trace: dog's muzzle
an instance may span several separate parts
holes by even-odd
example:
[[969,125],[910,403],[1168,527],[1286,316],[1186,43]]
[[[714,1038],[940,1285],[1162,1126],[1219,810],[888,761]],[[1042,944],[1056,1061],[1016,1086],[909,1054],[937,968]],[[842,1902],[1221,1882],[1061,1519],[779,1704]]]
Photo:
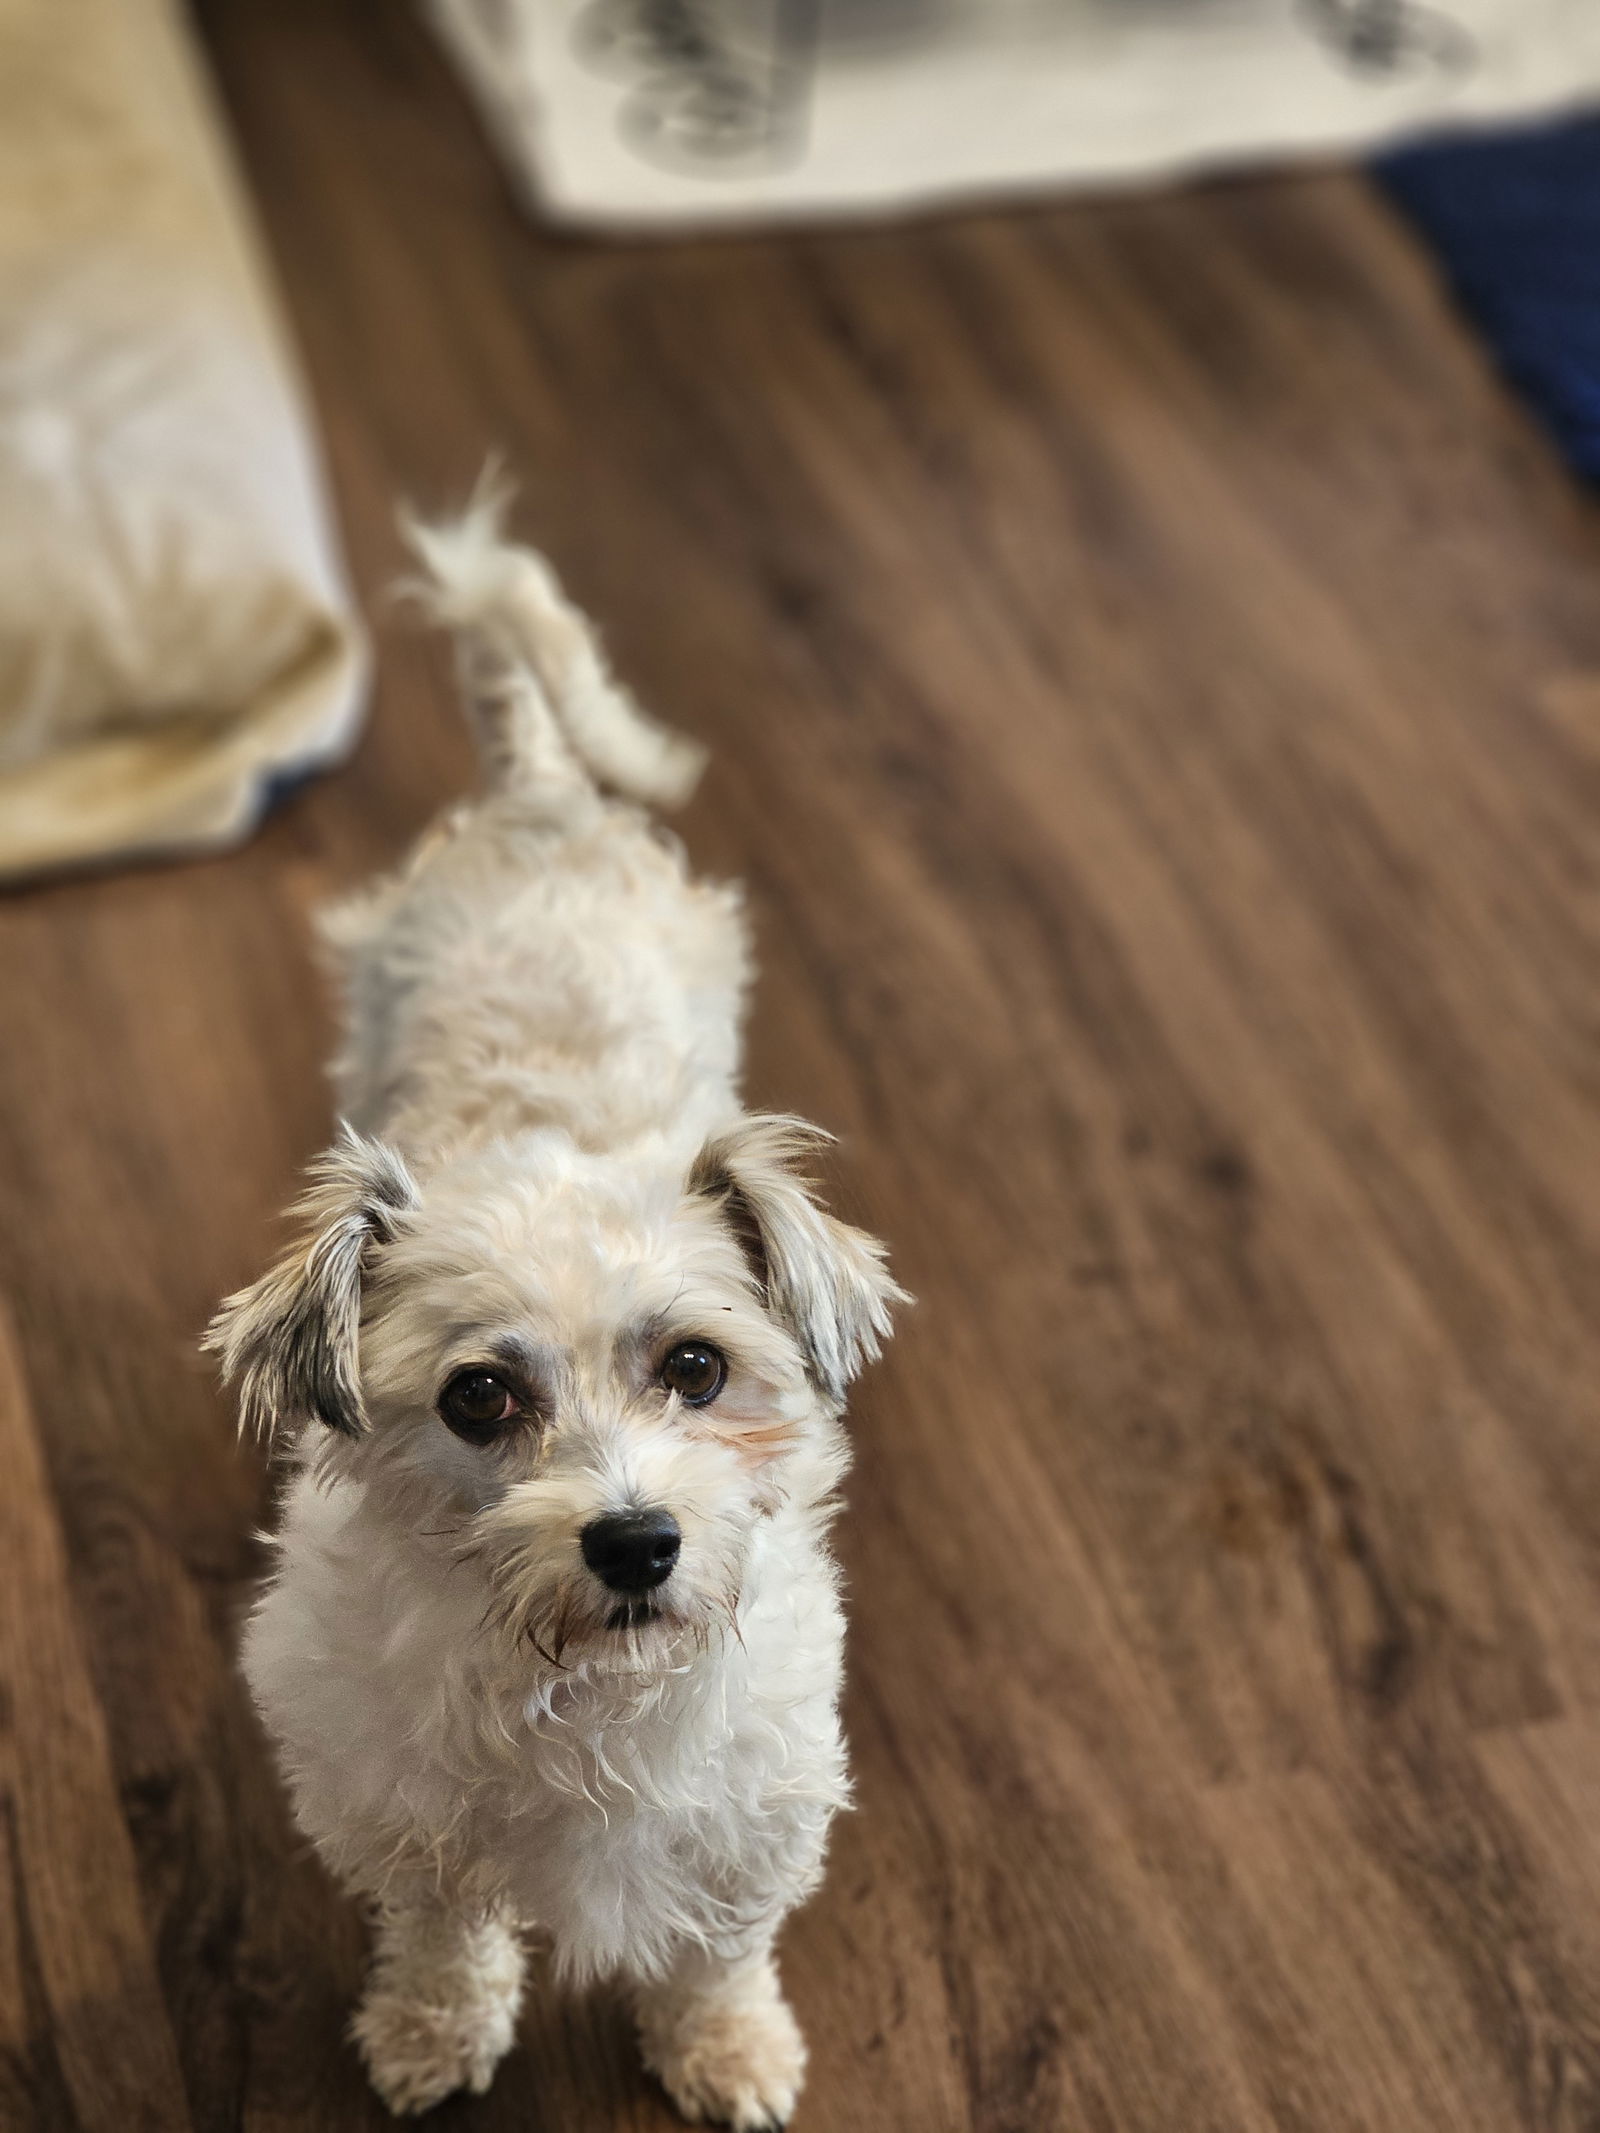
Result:
[[588,1568],[611,1590],[625,1594],[642,1594],[659,1586],[671,1575],[681,1550],[681,1532],[675,1517],[663,1509],[644,1509],[602,1516],[584,1527],[580,1536],[581,1553]]

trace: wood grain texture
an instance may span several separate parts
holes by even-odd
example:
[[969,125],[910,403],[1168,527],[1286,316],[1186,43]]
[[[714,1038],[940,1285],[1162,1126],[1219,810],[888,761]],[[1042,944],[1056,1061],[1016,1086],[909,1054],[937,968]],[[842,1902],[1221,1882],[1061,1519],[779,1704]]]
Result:
[[[74,2024],[104,2006],[149,2124],[181,2124],[143,1966],[151,1949],[195,2133],[381,2126],[341,2032],[359,1972],[361,1929],[298,1846],[230,1660],[268,1489],[192,1350],[213,1299],[257,1269],[297,1168],[327,1133],[327,1023],[304,923],[315,901],[393,857],[471,770],[441,651],[387,606],[395,499],[455,500],[496,445],[522,480],[522,512],[646,700],[711,743],[714,768],[683,829],[703,865],[749,880],[762,957],[750,1092],[840,1128],[839,1204],[887,1237],[921,1306],[861,1393],[845,1550],[854,1600],[849,1719],[860,1785],[823,1893],[789,1931],[785,1966],[814,2051],[803,2124],[834,2133],[1596,2133],[1600,2119],[1600,522],[1496,383],[1405,238],[1356,179],[1332,174],[866,233],[601,248],[538,233],[520,217],[410,11],[351,0],[210,0],[202,16],[301,336],[359,586],[380,626],[381,679],[371,730],[348,771],[296,794],[237,857],[44,889],[0,902],[0,970],[14,1022],[0,1059],[0,1285],[13,1299],[48,1486],[8,1461],[5,1664],[63,1652],[59,1715],[5,1736],[10,1848],[0,1854],[0,2120],[21,2132],[108,2123]],[[665,2130],[614,2007],[538,1996],[490,2098],[443,2109],[440,2127]],[[32,1897],[66,1843],[79,1893],[45,1918],[59,1962],[93,1969],[93,1993],[45,1966]]]
[[58,1525],[36,1439],[36,1423],[8,1319],[0,1315],[0,1560],[6,1565],[7,1605],[0,1613],[0,2121],[72,2124],[96,2133],[183,2133],[187,2120],[177,2056],[159,1991],[129,1838],[110,1765],[103,1716],[86,1663]]

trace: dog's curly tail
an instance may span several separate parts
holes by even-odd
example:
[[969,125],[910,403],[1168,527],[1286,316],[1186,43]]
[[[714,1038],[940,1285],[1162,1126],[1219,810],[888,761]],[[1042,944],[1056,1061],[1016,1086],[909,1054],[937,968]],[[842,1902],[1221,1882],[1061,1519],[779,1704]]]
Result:
[[641,802],[673,807],[689,798],[705,764],[701,745],[650,718],[611,673],[593,628],[565,596],[548,564],[536,552],[505,539],[502,529],[509,492],[492,473],[485,476],[465,511],[453,521],[426,523],[406,515],[402,527],[427,576],[412,588],[436,620],[456,633],[466,689],[478,718],[487,774],[496,789],[531,791],[583,777]]

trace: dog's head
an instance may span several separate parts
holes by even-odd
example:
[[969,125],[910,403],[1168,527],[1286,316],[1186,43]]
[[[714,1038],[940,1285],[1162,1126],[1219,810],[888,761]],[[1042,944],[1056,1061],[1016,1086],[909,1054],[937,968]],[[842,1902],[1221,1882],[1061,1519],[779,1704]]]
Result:
[[647,1668],[735,1617],[747,1565],[764,1522],[787,1503],[824,1504],[846,1465],[839,1417],[848,1384],[886,1335],[896,1289],[878,1243],[823,1211],[796,1167],[815,1130],[793,1120],[750,1115],[713,1138],[688,1168],[665,1147],[646,1159],[585,1154],[559,1133],[538,1133],[449,1161],[418,1185],[394,1152],[351,1133],[315,1167],[297,1245],[257,1283],[225,1303],[207,1339],[240,1385],[242,1424],[268,1436],[293,1427],[321,1467],[392,1491],[398,1512],[458,1536],[491,1580],[493,1619],[551,1665]]

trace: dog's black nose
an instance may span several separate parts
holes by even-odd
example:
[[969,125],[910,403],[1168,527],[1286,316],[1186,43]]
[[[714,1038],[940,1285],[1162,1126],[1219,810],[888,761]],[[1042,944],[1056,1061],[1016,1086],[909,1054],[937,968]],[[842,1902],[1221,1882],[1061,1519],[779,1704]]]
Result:
[[602,1516],[585,1527],[580,1535],[583,1558],[590,1569],[611,1589],[627,1593],[645,1592],[661,1584],[671,1574],[681,1549],[681,1531],[675,1518],[663,1509],[646,1509]]

